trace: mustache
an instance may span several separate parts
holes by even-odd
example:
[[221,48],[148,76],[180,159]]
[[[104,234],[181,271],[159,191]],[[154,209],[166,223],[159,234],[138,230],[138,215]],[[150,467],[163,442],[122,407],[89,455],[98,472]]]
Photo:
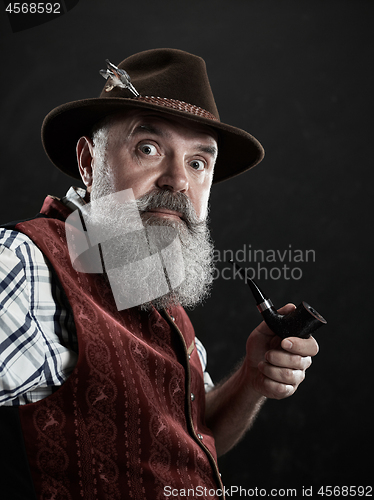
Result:
[[137,205],[140,215],[157,208],[163,208],[181,213],[182,217],[188,228],[192,228],[202,222],[197,216],[193,206],[188,196],[183,193],[179,192],[174,193],[167,190],[162,190],[158,191],[152,191],[142,196],[136,200]]

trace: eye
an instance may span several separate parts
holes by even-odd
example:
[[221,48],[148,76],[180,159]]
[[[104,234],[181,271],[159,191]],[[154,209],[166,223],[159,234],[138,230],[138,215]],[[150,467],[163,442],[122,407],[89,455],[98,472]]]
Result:
[[206,165],[206,163],[205,162],[201,160],[195,160],[197,159],[190,161],[190,166],[195,170],[200,171],[205,169]]
[[144,143],[140,145],[139,148],[145,155],[153,156],[157,155],[157,150],[155,146],[151,144],[145,143]]

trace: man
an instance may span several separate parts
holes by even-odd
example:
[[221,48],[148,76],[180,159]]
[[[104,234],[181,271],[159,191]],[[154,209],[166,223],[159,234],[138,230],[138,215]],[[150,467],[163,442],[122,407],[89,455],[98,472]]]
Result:
[[[263,322],[248,336],[246,356],[240,368],[224,382],[214,387],[205,369],[206,357],[182,306],[192,306],[206,295],[212,281],[212,248],[206,224],[210,186],[254,167],[264,157],[261,145],[250,134],[220,122],[202,58],[177,50],[161,49],[136,54],[100,73],[108,80],[100,97],[66,104],[53,110],[45,119],[42,132],[44,147],[52,162],[66,173],[82,180],[87,189],[72,189],[62,201],[48,196],[37,218],[7,225],[1,232],[1,309],[0,313],[1,349],[1,440],[9,445],[3,466],[4,484],[11,485],[13,498],[74,499],[160,498],[198,494],[202,498],[220,498],[223,488],[216,463],[217,455],[227,452],[246,432],[266,398],[280,399],[294,394],[319,347],[314,339],[278,339]],[[100,258],[104,270],[82,268],[72,258],[72,248],[77,247],[82,234],[68,223],[79,208],[88,235],[93,228],[99,228],[100,238],[126,232],[118,251],[117,238],[101,245]],[[142,302],[128,308],[117,306],[124,293],[134,294],[152,278],[157,286],[163,274],[169,289],[162,295],[152,293]],[[131,203],[111,202],[116,194],[132,192],[142,225],[140,230],[126,231],[132,215]],[[159,235],[160,227],[172,231],[166,245]],[[142,274],[122,274],[117,261],[126,262],[122,269],[135,269]],[[178,236],[178,244],[168,258],[164,251]],[[173,286],[173,277],[184,266],[183,279]],[[289,304],[280,311],[286,313],[295,307]]]

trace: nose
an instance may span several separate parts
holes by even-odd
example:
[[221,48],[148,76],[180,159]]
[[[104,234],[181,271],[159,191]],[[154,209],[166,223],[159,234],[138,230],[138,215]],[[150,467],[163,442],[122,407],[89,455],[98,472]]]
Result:
[[160,189],[164,189],[175,192],[187,192],[189,187],[188,178],[186,168],[183,159],[175,156],[175,157],[167,159],[162,166],[162,170],[157,180],[157,184]]

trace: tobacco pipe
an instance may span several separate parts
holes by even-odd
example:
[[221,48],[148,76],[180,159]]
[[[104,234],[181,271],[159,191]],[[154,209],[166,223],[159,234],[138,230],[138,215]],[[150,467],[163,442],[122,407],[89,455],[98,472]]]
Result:
[[237,269],[239,274],[249,286],[257,303],[257,307],[262,315],[264,320],[271,330],[277,335],[282,338],[290,337],[309,338],[313,332],[328,322],[313,308],[304,301],[291,312],[285,315],[279,314],[274,307],[272,301],[263,293],[254,280],[248,277],[240,267],[231,259],[229,262]]

